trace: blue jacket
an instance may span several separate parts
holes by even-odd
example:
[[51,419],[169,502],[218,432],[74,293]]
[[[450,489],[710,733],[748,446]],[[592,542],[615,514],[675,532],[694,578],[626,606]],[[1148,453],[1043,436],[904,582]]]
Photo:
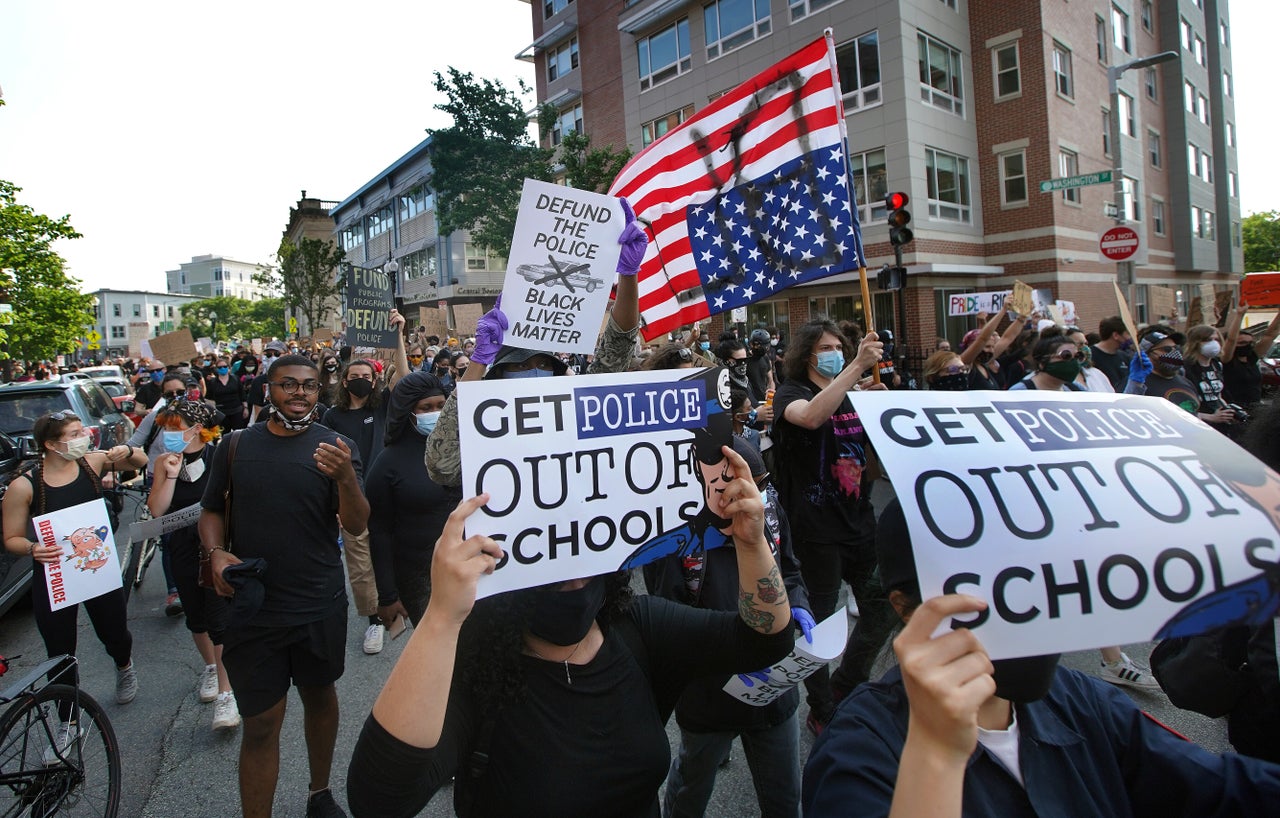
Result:
[[[1070,816],[1274,816],[1280,808],[1280,766],[1231,753],[1216,755],[1176,736],[1143,713],[1123,693],[1105,683],[1075,671],[1059,668],[1049,694],[1038,702],[1016,706],[1020,733],[1019,756],[1025,789],[980,744],[969,761],[964,784],[963,815],[1004,818]],[[891,806],[898,765],[907,732],[908,702],[899,671],[896,667],[877,682],[862,685],[844,701],[816,744],[804,771],[802,802],[805,816],[888,815]]]

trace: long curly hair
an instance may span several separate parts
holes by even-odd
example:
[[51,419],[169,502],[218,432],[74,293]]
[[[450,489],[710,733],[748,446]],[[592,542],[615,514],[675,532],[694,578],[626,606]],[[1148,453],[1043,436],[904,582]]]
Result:
[[830,334],[842,341],[844,361],[846,365],[856,356],[856,347],[850,350],[847,338],[837,324],[827,319],[815,319],[801,326],[796,332],[787,348],[782,365],[783,373],[787,379],[801,380],[807,377],[809,368],[809,359],[814,347],[824,334]]
[[[488,709],[522,701],[527,693],[520,657],[524,649],[523,633],[539,593],[548,592],[546,586],[501,594],[477,601],[460,634],[458,663],[461,681],[476,697],[481,707]],[[606,587],[605,600],[597,621],[604,626],[626,615],[633,601],[629,570],[605,576]]]

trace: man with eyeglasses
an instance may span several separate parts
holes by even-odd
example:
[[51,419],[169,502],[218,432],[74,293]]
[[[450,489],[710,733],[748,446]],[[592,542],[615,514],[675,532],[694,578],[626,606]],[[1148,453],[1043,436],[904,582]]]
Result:
[[[243,816],[270,816],[279,770],[279,739],[289,685],[296,686],[303,705],[310,773],[308,816],[344,815],[328,790],[339,712],[334,684],[344,671],[348,608],[342,557],[337,543],[339,522],[347,531],[365,531],[370,510],[362,489],[362,463],[355,442],[315,422],[320,383],[317,365],[304,355],[279,356],[268,371],[267,422],[236,433],[240,439],[220,444],[215,451],[199,524],[201,547],[212,566],[216,591],[223,596],[237,595],[224,638],[224,661],[244,722],[239,763],[239,779]],[[243,573],[252,560],[265,560],[265,569],[256,580]],[[224,494],[229,481],[232,487],[230,519],[226,517]],[[233,554],[223,549],[226,526],[230,525]],[[235,446],[234,463],[228,468],[229,449]],[[260,594],[260,606],[244,604]]]

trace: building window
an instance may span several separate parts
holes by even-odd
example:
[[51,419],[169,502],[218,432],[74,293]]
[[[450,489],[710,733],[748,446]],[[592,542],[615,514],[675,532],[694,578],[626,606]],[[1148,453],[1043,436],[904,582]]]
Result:
[[544,14],[547,19],[564,10],[574,0],[544,0]]
[[656,119],[642,125],[642,146],[646,147],[650,144],[681,124],[694,114],[694,105],[689,105],[679,110]]
[[1207,99],[1203,94],[1199,94],[1197,105],[1197,116],[1202,123],[1207,125],[1210,124],[1210,116],[1209,103]]
[[881,83],[879,59],[878,32],[872,31],[838,47],[836,51],[836,58],[846,111],[881,104]]
[[1111,10],[1112,38],[1113,44],[1126,54],[1132,54],[1132,45],[1129,24],[1130,26],[1129,16],[1114,5]]
[[1100,62],[1107,63],[1107,29],[1105,20],[1101,16],[1095,15],[1095,30],[1097,58]]
[[1154,13],[1152,0],[1141,0],[1140,7],[1140,18],[1143,29],[1149,33],[1153,32],[1153,21]]
[[504,271],[507,265],[507,260],[478,245],[467,241],[464,245],[464,251],[467,271],[471,272],[496,271]]
[[1155,67],[1148,67],[1145,71],[1145,80],[1144,84],[1147,97],[1152,101],[1158,101],[1158,76]]
[[1199,177],[1206,182],[1212,184],[1214,180],[1213,173],[1213,162],[1211,154],[1201,151],[1200,154],[1200,164]]
[[1237,221],[1232,222],[1232,243],[1234,247],[1239,248],[1242,246],[1242,227],[1241,222]]
[[561,111],[559,116],[552,125],[551,140],[551,145],[558,145],[569,132],[583,133],[583,109],[581,104],[577,104]]
[[1215,227],[1215,217],[1213,212],[1208,210],[1201,210],[1201,226],[1200,237],[1209,240],[1213,240],[1216,238]]
[[364,238],[363,231],[360,226],[356,225],[344,229],[341,234],[341,241],[344,251],[350,251],[364,244]]
[[160,318],[160,305],[152,305],[153,316],[152,317],[156,318]]
[[1015,96],[1020,93],[1019,52],[1017,43],[1013,42],[998,47],[992,50],[993,72],[995,79],[995,94],[997,100]]
[[579,56],[578,41],[576,37],[571,37],[569,42],[547,52],[547,74],[549,83],[566,75],[579,67]]
[[884,149],[876,150],[850,156],[854,192],[859,204],[859,219],[863,224],[884,219],[887,215],[883,199],[888,192],[887,180],[886,155]]
[[1228,171],[1228,180],[1229,196],[1233,198],[1239,198],[1238,174],[1234,171]]
[[1223,72],[1223,94],[1228,97],[1233,97],[1233,84],[1230,72]]
[[1073,97],[1074,92],[1072,62],[1071,51],[1060,43],[1054,42],[1053,47],[1053,68],[1055,79],[1055,85],[1057,93],[1069,99]]
[[1161,141],[1159,133],[1149,130],[1147,142],[1148,153],[1150,162],[1153,167],[1158,168],[1162,167],[1162,160]]
[[1118,93],[1119,109],[1119,121],[1122,134],[1132,137],[1136,137],[1136,117],[1133,98],[1122,92]]
[[134,317],[142,317],[142,309],[140,304],[132,304],[132,313]]
[[124,339],[126,336],[126,328],[123,326],[112,326],[110,329],[110,337],[114,340]]
[[1102,137],[1103,155],[1110,156],[1112,151],[1111,140],[1111,124],[1110,111],[1103,109],[1101,118],[1102,120]]
[[117,318],[122,316],[122,305],[118,304],[112,304],[112,311],[113,317],[117,317]]
[[957,0],[939,0],[942,4],[952,10],[957,10]]
[[[1075,176],[1079,174],[1079,163],[1078,154],[1070,150],[1060,149],[1059,156],[1059,177],[1064,178]],[[1065,202],[1080,204],[1080,188],[1067,188],[1062,191],[1062,197]]]
[[1235,127],[1232,122],[1226,122],[1226,141],[1228,146],[1232,147],[1236,147],[1236,136]]
[[1207,51],[1205,42],[1200,36],[1195,35],[1193,41],[1193,54],[1196,62],[1202,66],[1207,66]]
[[708,60],[716,58],[769,33],[771,29],[770,0],[716,0],[704,8],[704,21]]
[[1227,23],[1223,20],[1220,19],[1220,23],[1219,27],[1220,31],[1220,41],[1223,46],[1228,47],[1230,46],[1229,28]]
[[963,117],[963,85],[960,52],[943,42],[921,32],[918,36],[918,54],[921,97],[923,101]]
[[839,0],[790,0],[790,12],[792,21],[796,21],[810,14],[841,1]]
[[399,200],[399,218],[402,223],[414,218],[433,208],[434,198],[424,185],[419,185],[402,195]]
[[1140,211],[1138,193],[1138,181],[1131,177],[1125,176],[1122,180],[1123,220],[1131,222],[1140,222]]
[[1024,150],[1013,153],[1004,154],[1000,156],[1001,193],[1003,205],[1025,204],[1028,199],[1028,191],[1026,171],[1026,159]]
[[644,91],[691,69],[689,34],[689,23],[686,17],[657,33],[637,41],[639,68],[640,90]]
[[393,226],[393,211],[392,206],[388,205],[381,208],[368,216],[368,234],[371,239],[391,230]]
[[970,222],[970,206],[967,158],[926,147],[926,163],[929,215],[936,219],[965,222]]
[[174,306],[167,306],[167,317],[171,319],[174,318]]
[[1150,204],[1151,222],[1153,233],[1158,236],[1165,236],[1165,217],[1164,202],[1153,198]]
[[1193,51],[1194,34],[1194,30],[1190,22],[1184,18],[1180,18],[1180,41],[1183,47],[1189,51]]
[[1198,114],[1198,101],[1199,97],[1193,84],[1188,81],[1184,81],[1184,100],[1186,111],[1193,114]]

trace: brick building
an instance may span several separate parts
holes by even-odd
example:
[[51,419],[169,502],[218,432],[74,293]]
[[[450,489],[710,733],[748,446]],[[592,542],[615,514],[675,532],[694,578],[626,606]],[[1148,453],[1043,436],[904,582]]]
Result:
[[[1112,169],[1119,149],[1124,193],[1120,216],[1141,235],[1133,303],[1138,321],[1156,320],[1152,305],[1171,301],[1184,314],[1194,285],[1232,282],[1243,268],[1231,75],[1229,15],[1226,0],[917,0],[870,4],[847,0],[547,0],[531,3],[534,42],[520,56],[536,61],[539,98],[561,109],[560,128],[581,127],[597,142],[626,142],[637,151],[729,89],[831,29],[835,32],[853,173],[872,285],[876,323],[898,329],[897,299],[905,299],[906,339],[912,349],[931,348],[936,335],[958,341],[974,320],[946,316],[949,294],[1007,289],[1016,278],[1074,304],[1086,330],[1115,311],[1113,289],[1118,265],[1100,255],[1099,236],[1116,222],[1113,187],[1105,184],[1040,193],[1039,182]],[[845,274],[787,290],[782,296],[750,307],[746,325],[787,327],[815,316],[864,319],[856,275]],[[893,189],[910,194],[915,240],[904,249],[909,286],[899,293],[875,291],[875,271],[891,259],[882,197]],[[1107,69],[1168,50],[1178,59],[1124,72],[1118,85],[1119,146],[1113,145]]]

